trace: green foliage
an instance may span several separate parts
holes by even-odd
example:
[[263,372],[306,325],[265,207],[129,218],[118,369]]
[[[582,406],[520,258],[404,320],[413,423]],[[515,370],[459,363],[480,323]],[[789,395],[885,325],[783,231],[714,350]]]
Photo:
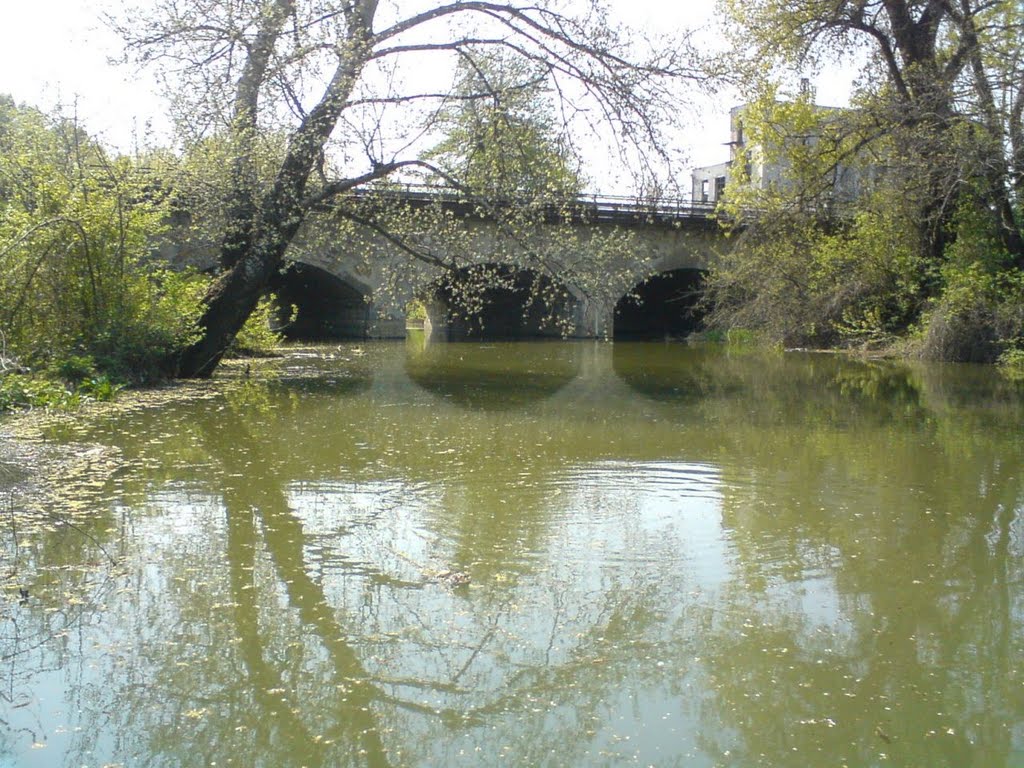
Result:
[[[1024,18],[1019,3],[966,1],[959,7],[894,0],[866,13],[863,2],[809,0],[721,0],[734,45],[728,65],[751,102],[742,112],[746,143],[737,149],[725,210],[734,221],[754,223],[712,276],[709,287],[716,323],[752,326],[788,343],[892,345],[913,334],[915,352],[933,359],[991,361],[1018,343],[1022,333],[1020,275],[1024,259],[1021,207],[1024,134],[1019,115],[1024,92],[1006,91],[1004,83],[1018,76]],[[784,83],[826,61],[844,59],[859,42],[865,55],[851,110],[815,108],[807,91],[789,100],[778,98]]]
[[407,321],[425,321],[427,318],[427,312],[425,304],[419,300],[413,300],[406,305],[406,317]]
[[[276,299],[272,296],[265,296],[261,300],[236,337],[229,351],[230,355],[239,357],[269,356],[283,343],[283,335],[275,329],[276,321],[278,312]],[[294,319],[294,310],[291,318]]]
[[707,285],[712,326],[724,327],[741,326],[761,331],[769,340],[791,346],[828,346],[840,344],[876,345],[890,343],[916,320],[926,298],[932,271],[914,248],[914,223],[895,206],[878,204],[870,208],[865,200],[865,208],[843,223],[829,223],[812,214],[775,208],[738,237],[737,245],[714,267]]
[[[174,245],[183,250],[214,251],[220,246],[226,231],[239,223],[233,221],[232,201],[237,193],[236,185],[241,184],[254,205],[269,188],[285,151],[286,138],[277,132],[267,131],[242,136],[220,133],[185,142],[185,151],[180,154],[161,149],[150,152],[139,160],[159,187],[168,190],[167,211],[173,224]],[[243,180],[238,177],[240,165],[244,165]]]
[[123,384],[111,381],[106,375],[100,375],[86,380],[80,383],[77,389],[78,393],[91,399],[98,401],[105,402],[113,400],[117,393],[124,388]]
[[94,359],[90,356],[73,355],[56,361],[51,369],[52,374],[72,384],[78,384],[96,376],[96,367]]
[[921,336],[917,350],[920,355],[928,359],[1007,363],[1012,371],[1017,351],[1024,342],[1024,275],[1017,271],[995,269],[981,261],[950,261],[943,270],[944,292],[923,318]]
[[1014,381],[1024,382],[1024,347],[1017,347],[1007,350],[1001,355],[998,361],[1000,369],[1006,377]]
[[458,67],[457,81],[448,105],[440,111],[436,125],[446,136],[427,156],[449,176],[479,195],[499,199],[573,199],[581,187],[580,173],[563,138],[556,132],[551,103],[545,90],[546,73],[543,68],[517,57],[472,49],[465,52]]
[[776,87],[769,85],[735,117],[743,126],[744,143],[738,149],[726,197],[721,204],[727,219],[736,225],[736,246],[719,260],[706,285],[711,326],[753,328],[769,341],[790,346],[827,346],[839,344],[886,344],[916,320],[934,272],[914,246],[919,241],[915,207],[908,205],[901,180],[884,178],[873,172],[869,158],[856,153],[861,119],[856,112],[815,107],[806,93],[791,101],[778,101]]
[[[0,325],[9,355],[32,368],[51,368],[83,382],[88,379],[80,364],[89,358],[97,370],[117,381],[144,381],[169,373],[164,366],[193,336],[199,305],[200,285],[196,276],[161,271],[147,261],[156,236],[162,231],[166,214],[162,193],[146,171],[124,158],[112,159],[74,123],[16,106],[10,99],[0,97]],[[107,391],[100,383],[95,391]]]
[[13,374],[0,374],[0,413],[23,408],[39,408],[59,410],[70,410],[78,407],[85,401],[107,402],[113,400],[120,391],[126,386],[122,383],[113,381],[105,375],[94,373],[72,384],[46,376]]
[[57,382],[36,377],[30,377],[23,375],[5,374],[0,376],[0,413],[18,408],[35,407],[46,407],[62,401],[67,398],[67,390]]
[[725,335],[725,343],[731,347],[745,347],[758,345],[758,337],[756,333],[747,329],[737,328],[731,328]]

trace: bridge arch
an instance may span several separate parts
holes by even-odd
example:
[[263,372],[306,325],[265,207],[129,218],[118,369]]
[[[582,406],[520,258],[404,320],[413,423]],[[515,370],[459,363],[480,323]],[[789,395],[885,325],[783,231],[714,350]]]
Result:
[[[308,263],[294,262],[276,279],[273,289],[277,296],[282,331],[287,338],[309,340],[366,338],[371,320],[371,307],[368,300],[370,290],[354,280],[348,280],[336,273]],[[293,311],[295,316],[288,320]]]
[[568,324],[576,323],[582,311],[581,303],[568,287],[530,268],[518,268],[503,264],[488,263],[464,267],[435,283],[425,292],[423,300],[427,311],[428,322],[434,336],[440,335],[452,341],[473,340],[500,340],[561,337]]
[[678,268],[658,273],[643,280],[617,302],[614,313],[614,339],[643,339],[684,338],[702,327],[702,314],[697,305],[702,294],[705,271],[697,268]]

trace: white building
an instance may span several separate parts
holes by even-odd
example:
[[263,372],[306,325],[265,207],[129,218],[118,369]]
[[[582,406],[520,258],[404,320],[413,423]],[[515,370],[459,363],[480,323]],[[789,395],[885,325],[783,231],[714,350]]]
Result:
[[[760,148],[749,143],[744,134],[744,115],[748,108],[746,104],[732,108],[730,112],[729,160],[718,164],[694,169],[691,174],[691,191],[693,203],[716,204],[721,200],[730,184],[735,183],[738,169],[743,168],[747,183],[758,189],[784,188],[787,183],[787,164],[785,160],[766,160]],[[854,200],[860,193],[862,172],[853,167],[841,164],[832,170],[829,178],[822,180],[830,203]],[[815,145],[821,140],[820,134],[788,135],[782,141]],[[837,118],[848,111],[839,108],[814,105],[815,110],[826,115],[834,114]]]

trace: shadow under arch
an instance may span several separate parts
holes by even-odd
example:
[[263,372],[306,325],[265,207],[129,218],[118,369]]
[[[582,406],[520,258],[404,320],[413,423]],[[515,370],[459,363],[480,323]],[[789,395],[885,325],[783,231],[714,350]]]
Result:
[[446,343],[433,344],[425,341],[407,346],[405,369],[410,380],[428,392],[463,407],[477,410],[500,411],[514,410],[551,397],[579,375],[582,363],[579,351],[574,345],[512,342],[494,344]]
[[656,274],[644,280],[616,303],[614,319],[614,338],[629,340],[684,338],[702,327],[703,317],[697,306],[703,289],[705,271],[692,268],[682,268]]
[[[303,340],[363,339],[367,337],[371,314],[367,291],[321,268],[301,262],[294,262],[275,280],[273,287],[278,299],[280,330],[288,339]],[[296,311],[295,317],[289,321],[292,306]]]
[[487,263],[461,268],[441,279],[425,292],[428,316],[436,334],[449,341],[482,340],[507,340],[563,337],[563,327],[575,320],[579,310],[579,302],[566,286],[533,269],[521,269],[507,265]]

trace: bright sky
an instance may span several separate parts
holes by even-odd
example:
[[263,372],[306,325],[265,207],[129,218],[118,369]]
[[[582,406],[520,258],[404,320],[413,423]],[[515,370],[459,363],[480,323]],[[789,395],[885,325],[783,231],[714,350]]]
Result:
[[[101,21],[100,12],[110,8],[113,0],[36,0],[32,2],[9,2],[4,9],[4,22],[0,29],[0,93],[9,93],[18,101],[48,110],[61,103],[69,114],[76,110],[86,129],[120,151],[130,152],[136,145],[145,145],[147,133],[151,132],[150,144],[167,143],[163,101],[151,75],[108,63],[121,52],[119,40]],[[633,27],[661,30],[705,26],[713,22],[714,1],[608,0],[613,12]],[[692,166],[709,165],[726,159],[727,153],[723,143],[728,140],[728,109],[734,104],[724,99],[716,103],[705,101],[697,105],[697,113],[681,116],[685,144],[689,147]],[[819,103],[843,106],[847,100],[849,78],[838,72],[817,79]]]

